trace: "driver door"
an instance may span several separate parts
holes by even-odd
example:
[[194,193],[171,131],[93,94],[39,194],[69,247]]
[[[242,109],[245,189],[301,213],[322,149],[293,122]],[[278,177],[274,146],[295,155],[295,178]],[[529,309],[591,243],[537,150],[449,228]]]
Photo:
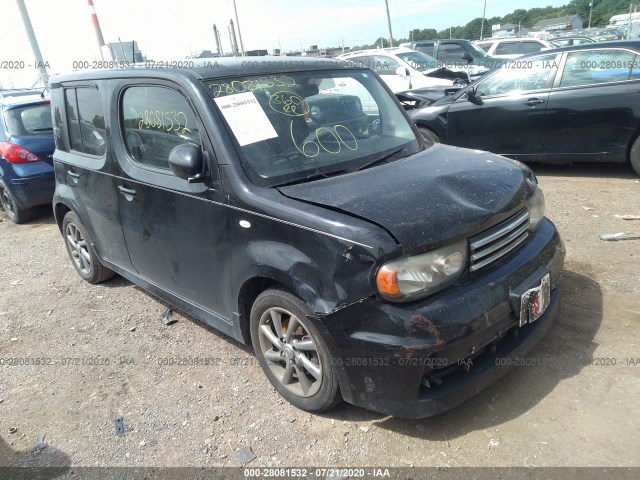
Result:
[[544,140],[546,128],[545,115],[551,87],[559,62],[559,56],[553,54],[512,62],[478,83],[473,89],[475,96],[471,100],[465,94],[453,102],[448,112],[448,143],[458,146],[489,151],[521,160],[536,160],[540,161],[544,159]]
[[[191,104],[179,90],[168,85],[128,84],[121,95],[120,117],[123,140],[116,153],[122,174],[117,177],[116,186],[123,229],[132,264],[143,279],[198,306],[219,318],[230,318],[228,283],[225,279],[226,264],[225,245],[225,212],[212,147]],[[168,163],[169,154],[174,147],[184,143],[199,145],[210,160],[208,175],[213,179],[211,183],[189,183],[173,174]]]

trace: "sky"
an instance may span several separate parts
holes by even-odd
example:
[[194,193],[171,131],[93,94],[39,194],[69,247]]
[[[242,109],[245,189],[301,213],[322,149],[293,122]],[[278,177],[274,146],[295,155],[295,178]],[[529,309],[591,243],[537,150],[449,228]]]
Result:
[[[280,48],[284,51],[307,49],[312,45],[323,47],[348,46],[371,43],[380,36],[388,36],[384,0],[279,0],[275,1],[235,0],[244,50]],[[150,60],[180,59],[205,49],[216,51],[212,27],[215,22],[220,32],[223,50],[230,51],[229,19],[235,20],[233,0],[183,0],[168,2],[153,0],[93,0],[105,42],[136,40],[143,54]],[[24,0],[44,59],[51,75],[71,70],[79,62],[100,60],[100,53],[91,21],[87,0]],[[484,2],[480,0],[388,0],[394,38],[405,38],[412,29],[434,28],[438,30],[465,24],[477,17],[482,17]],[[39,78],[31,50],[15,0],[3,0],[2,15],[2,41],[0,45],[0,83],[4,88],[29,87]],[[486,0],[486,17],[501,16],[511,12],[516,8],[527,8],[565,5],[569,0],[527,0],[516,2],[512,0]]]

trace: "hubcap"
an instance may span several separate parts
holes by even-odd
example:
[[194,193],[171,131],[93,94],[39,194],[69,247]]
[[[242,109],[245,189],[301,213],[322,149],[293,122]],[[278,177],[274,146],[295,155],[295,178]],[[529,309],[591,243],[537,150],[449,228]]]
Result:
[[274,307],[266,310],[262,315],[259,322],[259,338],[260,346],[268,367],[281,384],[292,393],[301,397],[309,397],[315,395],[321,387],[322,381],[322,366],[315,343],[311,337],[303,322],[293,314],[282,308]]
[[8,192],[4,188],[0,188],[0,202],[6,213],[11,216],[15,216],[15,207],[10,197]]
[[90,273],[91,267],[90,257],[86,242],[77,226],[73,223],[69,223],[66,228],[66,239],[70,254],[76,267],[82,274],[87,275]]

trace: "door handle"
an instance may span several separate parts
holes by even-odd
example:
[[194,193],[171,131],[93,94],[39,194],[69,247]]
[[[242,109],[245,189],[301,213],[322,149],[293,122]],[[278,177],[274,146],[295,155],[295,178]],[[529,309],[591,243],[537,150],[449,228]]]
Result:
[[67,170],[67,174],[71,177],[75,179],[77,179],[81,176],[80,175],[74,172],[69,170],[68,172]]
[[131,189],[126,188],[122,186],[117,186],[118,190],[123,194],[125,198],[129,201],[133,200],[136,194],[136,191]]
[[545,101],[537,98],[531,98],[524,102],[525,105],[532,107],[540,104],[545,103]]

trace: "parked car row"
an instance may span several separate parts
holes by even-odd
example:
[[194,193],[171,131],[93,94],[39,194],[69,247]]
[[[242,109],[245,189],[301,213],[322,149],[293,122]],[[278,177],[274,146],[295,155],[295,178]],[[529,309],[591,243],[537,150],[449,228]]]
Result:
[[551,162],[589,161],[630,163],[640,175],[640,70],[640,41],[621,41],[566,47],[519,58],[475,83],[464,88],[400,95],[401,100],[410,102],[410,115],[429,142],[444,142],[452,145],[489,151],[523,161]]
[[17,223],[23,223],[31,218],[31,209],[38,205],[50,203],[53,195],[54,187],[54,174],[52,158],[54,143],[50,102],[42,97],[39,92],[16,90],[1,92],[0,101],[0,203],[11,220]]

